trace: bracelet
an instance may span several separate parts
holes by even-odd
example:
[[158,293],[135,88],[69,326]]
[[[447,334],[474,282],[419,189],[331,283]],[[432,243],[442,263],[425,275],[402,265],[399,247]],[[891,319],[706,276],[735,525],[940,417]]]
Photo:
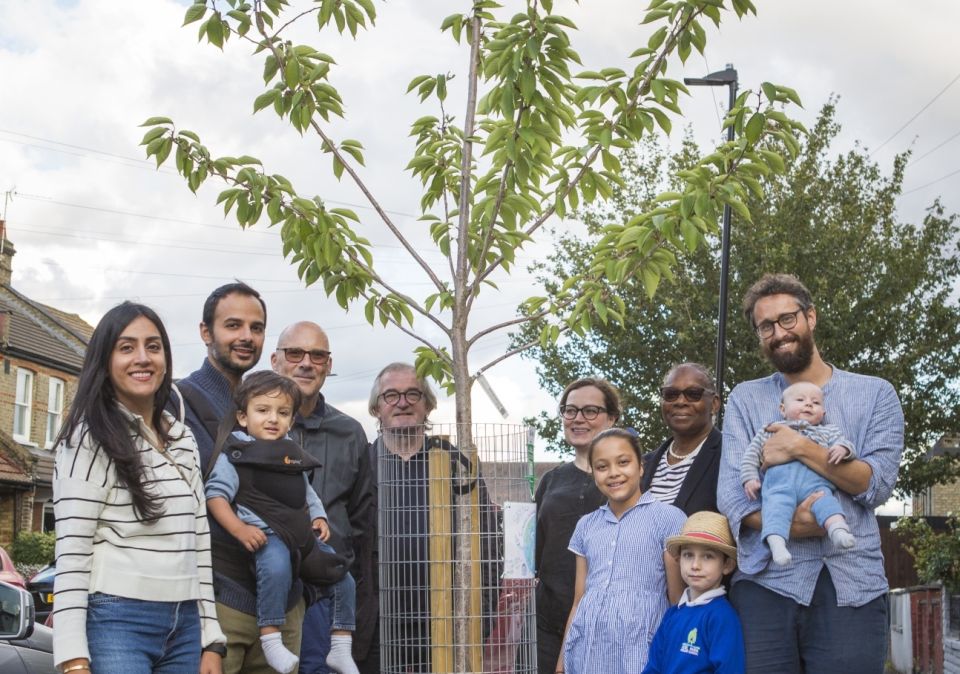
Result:
[[79,671],[83,670],[90,671],[90,667],[89,664],[76,664],[78,665],[73,665],[69,667],[62,669],[62,674],[67,674],[68,672]]

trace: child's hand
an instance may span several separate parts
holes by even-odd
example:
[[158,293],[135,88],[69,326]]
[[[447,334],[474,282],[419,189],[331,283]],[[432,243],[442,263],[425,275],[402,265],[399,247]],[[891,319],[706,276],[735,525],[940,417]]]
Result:
[[312,526],[314,531],[320,539],[321,541],[326,542],[330,539],[330,532],[327,520],[323,518],[317,518],[312,521]]
[[761,487],[761,482],[757,479],[751,479],[744,483],[744,490],[747,497],[751,500],[755,500],[758,498]]
[[851,452],[849,448],[840,444],[835,444],[828,449],[828,463],[835,465],[839,464],[847,458],[848,458]]
[[232,534],[249,552],[254,552],[266,544],[267,540],[266,534],[258,527],[248,524],[244,524]]

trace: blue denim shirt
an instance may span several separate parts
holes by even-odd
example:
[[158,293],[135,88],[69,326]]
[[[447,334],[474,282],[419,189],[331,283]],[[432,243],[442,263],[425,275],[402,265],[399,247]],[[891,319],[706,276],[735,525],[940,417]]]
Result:
[[754,435],[778,415],[781,396],[788,383],[781,373],[740,384],[732,391],[724,413],[722,458],[718,486],[718,508],[727,517],[738,544],[738,571],[732,582],[747,579],[804,605],[810,604],[819,573],[826,565],[836,589],[839,606],[860,606],[886,593],[888,589],[880,546],[879,528],[873,511],[890,497],[896,481],[903,447],[904,417],[897,395],[889,382],[878,378],[846,372],[833,367],[832,377],[823,388],[826,412],[824,423],[836,424],[857,449],[858,460],[868,463],[873,473],[864,493],[850,495],[838,490],[837,495],[857,545],[851,550],[837,550],[828,537],[811,537],[789,540],[788,545],[794,563],[785,567],[768,564],[769,555],[758,531],[742,525],[743,518],[760,509],[760,502],[747,499],[741,486],[740,471],[742,458]]

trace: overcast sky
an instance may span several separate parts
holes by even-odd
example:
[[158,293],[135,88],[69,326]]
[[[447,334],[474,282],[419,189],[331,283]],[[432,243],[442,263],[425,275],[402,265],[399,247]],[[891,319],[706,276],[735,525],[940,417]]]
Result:
[[[366,326],[360,309],[345,313],[317,289],[305,290],[281,255],[279,235],[261,225],[244,233],[213,204],[220,185],[210,183],[194,197],[170,167],[158,172],[142,160],[139,123],[151,115],[164,115],[199,133],[215,154],[260,156],[269,171],[286,174],[303,194],[319,194],[330,201],[357,205],[382,272],[421,297],[426,280],[376,223],[356,187],[335,182],[314,138],[303,139],[269,112],[251,116],[253,98],[262,91],[261,66],[246,43],[232,41],[223,52],[196,41],[196,26],[179,28],[186,3],[170,0],[106,1],[0,0],[0,192],[16,191],[6,208],[9,236],[16,246],[13,286],[33,298],[79,314],[94,324],[107,308],[128,297],[154,306],[164,318],[173,342],[177,376],[195,370],[204,355],[197,328],[201,303],[210,289],[237,276],[261,290],[269,306],[268,352],[283,326],[298,319],[316,320],[329,331],[337,375],[324,388],[328,399],[356,416],[373,432],[364,401],[373,376],[386,361],[411,359],[412,341],[395,331]],[[671,71],[674,77],[701,76],[732,61],[745,88],[769,80],[795,87],[806,103],[799,117],[809,123],[832,92],[840,96],[838,118],[844,128],[837,150],[847,149],[859,139],[887,171],[895,153],[913,147],[916,160],[908,169],[900,205],[903,217],[917,219],[938,194],[951,213],[960,209],[960,47],[955,32],[960,23],[960,3],[955,1],[807,0],[803,2],[757,2],[759,14],[739,22],[731,16],[718,31],[710,30],[707,54]],[[417,221],[419,190],[402,170],[414,149],[407,130],[413,118],[436,111],[403,94],[407,83],[418,73],[462,72],[466,54],[436,29],[446,13],[468,10],[469,2],[409,0],[378,3],[378,26],[355,41],[326,34],[322,47],[340,63],[331,77],[346,101],[347,119],[332,126],[333,136],[360,138],[368,150],[363,177],[411,238],[423,242],[422,228]],[[639,24],[643,2],[585,0],[578,6],[558,0],[556,11],[569,11],[581,29],[573,38],[586,68],[627,65],[626,55],[645,42],[651,30]],[[516,421],[555,404],[539,390],[532,363],[516,358],[493,369],[488,378]],[[523,267],[550,248],[547,242],[525,253],[515,275],[502,283],[503,293],[487,293],[474,321],[476,326],[510,318],[531,281]],[[719,135],[719,117],[726,102],[725,89],[694,89],[680,128],[689,123],[704,147]],[[474,359],[477,366],[505,350],[505,335],[481,342]],[[501,421],[476,388],[476,421]],[[454,80],[451,106],[457,115],[463,76]],[[438,411],[439,420],[453,420],[449,400]],[[310,20],[294,39],[310,39]]]

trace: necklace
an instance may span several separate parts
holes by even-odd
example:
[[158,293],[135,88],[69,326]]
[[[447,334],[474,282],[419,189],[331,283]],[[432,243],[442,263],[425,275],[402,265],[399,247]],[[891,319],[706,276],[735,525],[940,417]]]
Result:
[[675,452],[673,448],[675,443],[672,440],[667,449],[668,456],[678,461],[682,461],[696,454],[702,447],[706,440],[706,436],[694,449],[684,454],[679,454]]
[[673,458],[679,460],[684,460],[693,452],[689,452],[685,454],[678,454],[674,451],[673,446],[673,441],[668,448],[668,455]]

